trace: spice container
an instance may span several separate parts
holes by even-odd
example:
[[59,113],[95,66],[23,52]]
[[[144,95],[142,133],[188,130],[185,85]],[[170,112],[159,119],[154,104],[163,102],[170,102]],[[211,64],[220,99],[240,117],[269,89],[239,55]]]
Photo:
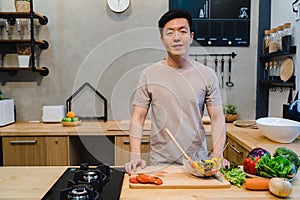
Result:
[[278,62],[276,61],[274,61],[273,64],[273,80],[280,80],[280,67]]
[[267,62],[265,63],[264,74],[264,80],[269,80],[269,63]]
[[269,80],[273,80],[274,71],[273,68],[273,62],[270,62],[269,65]]
[[291,51],[290,50],[292,37],[291,24],[292,23],[286,23],[283,25],[284,27],[282,39],[282,51],[287,52]]
[[264,31],[263,46],[263,54],[268,54],[269,52],[269,43],[271,38],[270,37],[270,30],[266,30]]
[[276,39],[277,28],[272,28],[270,32],[270,38],[269,49],[269,53],[273,53],[278,51],[278,43]]
[[282,25],[280,26],[278,26],[277,29],[276,39],[278,44],[278,51],[282,51],[282,39],[284,28],[284,26]]

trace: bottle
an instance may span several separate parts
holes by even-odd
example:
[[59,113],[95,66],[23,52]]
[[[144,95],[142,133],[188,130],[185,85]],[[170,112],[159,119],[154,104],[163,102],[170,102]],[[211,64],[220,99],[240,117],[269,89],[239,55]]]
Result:
[[270,36],[271,40],[270,38],[269,49],[269,53],[272,53],[277,52],[278,48],[278,44],[276,38],[276,34],[277,30],[276,28],[272,28],[270,32]]
[[274,61],[273,64],[273,80],[280,80],[280,67],[278,62],[276,61]]
[[269,43],[271,38],[270,37],[270,30],[265,30],[264,32],[263,47],[263,54],[268,54],[269,52]]
[[264,80],[269,80],[269,63],[267,62],[265,62],[264,75]]
[[281,26],[278,26],[277,29],[276,38],[278,45],[278,51],[282,51],[282,40],[283,32],[284,28],[282,24]]
[[269,80],[273,80],[273,62],[270,62],[269,65]]
[[290,50],[291,42],[292,38],[291,23],[286,23],[283,25],[284,27],[282,39],[282,51],[285,52],[289,52]]

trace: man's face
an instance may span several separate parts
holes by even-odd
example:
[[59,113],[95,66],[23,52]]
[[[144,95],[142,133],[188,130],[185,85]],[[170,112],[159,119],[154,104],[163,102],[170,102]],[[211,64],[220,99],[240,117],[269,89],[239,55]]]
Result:
[[165,47],[169,54],[175,55],[186,56],[188,55],[188,50],[190,45],[193,40],[194,33],[192,32],[191,34],[188,21],[184,18],[176,18],[166,23],[163,29],[163,33],[162,34],[161,39]]

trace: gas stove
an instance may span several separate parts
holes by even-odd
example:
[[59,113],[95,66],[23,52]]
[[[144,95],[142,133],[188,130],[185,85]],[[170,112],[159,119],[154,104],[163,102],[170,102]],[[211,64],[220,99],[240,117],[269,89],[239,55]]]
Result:
[[42,200],[118,200],[120,195],[124,174],[124,168],[111,168],[103,164],[94,167],[90,167],[88,163],[84,163],[77,167],[68,168],[64,173],[47,193]]

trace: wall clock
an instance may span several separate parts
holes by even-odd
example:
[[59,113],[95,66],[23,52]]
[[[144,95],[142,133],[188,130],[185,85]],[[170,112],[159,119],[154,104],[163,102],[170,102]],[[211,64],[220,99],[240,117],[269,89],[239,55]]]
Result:
[[108,5],[111,10],[118,13],[123,12],[129,7],[130,1],[131,0],[107,0]]

